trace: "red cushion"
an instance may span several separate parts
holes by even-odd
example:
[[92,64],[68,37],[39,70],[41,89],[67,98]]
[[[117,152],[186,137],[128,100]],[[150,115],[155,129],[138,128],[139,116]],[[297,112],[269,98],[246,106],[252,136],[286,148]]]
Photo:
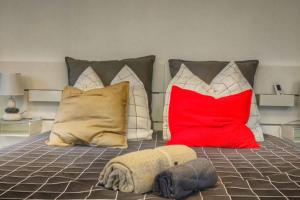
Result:
[[184,144],[188,146],[209,147],[240,148],[257,148],[259,147],[251,130],[246,125],[249,117],[251,104],[252,90],[247,90],[238,94],[228,96],[216,99],[216,98],[198,93],[190,90],[183,89],[173,85],[171,92],[169,110],[169,125],[171,134],[171,138],[167,143],[168,145],[175,144]]

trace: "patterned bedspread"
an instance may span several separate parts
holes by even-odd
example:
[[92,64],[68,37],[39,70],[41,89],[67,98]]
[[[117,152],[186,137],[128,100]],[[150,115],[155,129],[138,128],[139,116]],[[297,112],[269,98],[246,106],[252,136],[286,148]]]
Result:
[[[63,148],[46,146],[44,143],[49,134],[43,134],[38,136],[32,137],[25,141],[9,147],[0,150],[0,199],[108,199],[123,200],[152,199],[150,200],[163,199],[152,193],[141,195],[108,190],[98,185],[98,177],[100,172],[106,163],[115,156],[138,150],[157,147],[164,144],[159,134],[154,135],[154,140],[150,141],[129,142],[129,148],[125,150],[106,148],[79,146]],[[248,149],[195,148],[199,157],[204,157],[209,159],[213,163],[217,170],[219,177],[219,181],[215,187],[196,194],[188,198],[192,200],[196,199],[213,200],[252,200],[263,199],[268,200],[295,199],[300,199],[300,148],[297,147],[278,138],[270,136],[265,136],[266,141],[260,144],[263,146],[258,150]]]

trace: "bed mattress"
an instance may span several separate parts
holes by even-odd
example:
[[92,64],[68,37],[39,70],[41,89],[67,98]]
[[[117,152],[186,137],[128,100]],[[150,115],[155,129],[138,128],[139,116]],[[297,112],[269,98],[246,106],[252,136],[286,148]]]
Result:
[[[153,200],[160,199],[164,199],[150,193],[141,195],[108,190],[98,185],[98,178],[100,172],[108,161],[116,156],[130,152],[165,145],[160,134],[155,134],[153,141],[145,141],[129,142],[129,148],[124,150],[109,148],[89,147],[85,146],[63,147],[49,147],[43,143],[49,135],[46,133],[35,137],[31,137],[25,141],[2,149],[0,149],[0,199],[105,199],[126,200],[149,199]],[[260,150],[247,149],[195,148],[199,157],[204,157],[210,160],[216,168],[220,179],[214,188],[208,189],[189,197],[188,199],[221,200],[237,199],[242,200],[270,199],[274,200],[289,199],[300,199],[300,148],[281,139],[265,135],[265,142],[261,143]]]

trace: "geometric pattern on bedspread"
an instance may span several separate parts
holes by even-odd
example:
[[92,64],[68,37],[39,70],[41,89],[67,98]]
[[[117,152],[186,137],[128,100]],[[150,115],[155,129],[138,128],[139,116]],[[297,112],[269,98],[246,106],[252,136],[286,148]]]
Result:
[[[84,146],[66,147],[51,147],[44,144],[45,139],[48,138],[48,133],[30,138],[24,142],[0,150],[0,199],[109,199],[124,200],[149,199],[153,200],[164,199],[150,193],[142,195],[107,190],[101,186],[97,186],[99,173],[107,162],[115,156],[138,150],[152,148],[165,144],[160,135],[155,134],[152,141],[129,141],[129,148],[124,150],[108,148],[88,147]],[[217,185],[213,188],[205,190],[188,198],[188,199],[221,200],[240,200],[273,199],[277,200],[286,199],[300,199],[300,149],[278,138],[267,135],[265,140],[261,145],[261,150],[249,149],[195,148],[199,157],[204,157],[210,160],[216,168],[219,178]]]

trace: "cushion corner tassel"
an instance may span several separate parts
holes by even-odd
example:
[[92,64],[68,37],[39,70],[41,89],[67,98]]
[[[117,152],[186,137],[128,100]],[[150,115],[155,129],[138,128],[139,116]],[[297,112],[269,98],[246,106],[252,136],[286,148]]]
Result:
[[122,155],[114,158],[107,163],[101,173],[100,172],[99,183],[108,189],[118,190],[122,192],[132,192],[140,194],[152,191],[155,177],[160,173],[177,164],[182,164],[188,162],[197,158],[196,152],[191,148],[184,145],[172,145],[166,146],[158,147],[154,149],[148,149],[134,152]]
[[218,180],[218,176],[215,168],[211,163],[211,162],[204,158],[200,158],[187,162],[181,165],[177,165],[166,170],[157,175],[155,179],[153,191],[163,197],[173,199],[182,199],[196,192],[198,192],[210,187],[212,187],[216,184]]

